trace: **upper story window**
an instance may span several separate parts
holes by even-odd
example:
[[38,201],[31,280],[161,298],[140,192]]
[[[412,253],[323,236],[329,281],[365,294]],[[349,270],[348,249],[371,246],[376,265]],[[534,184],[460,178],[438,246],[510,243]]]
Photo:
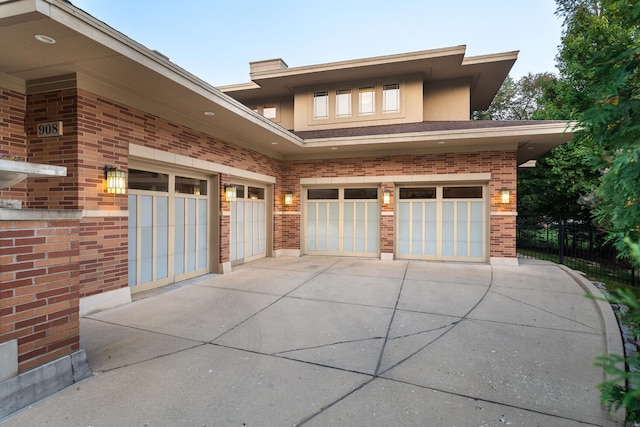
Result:
[[264,104],[251,106],[250,107],[253,111],[271,120],[277,121],[279,119],[278,114],[278,104],[274,103]]
[[400,86],[397,82],[393,84],[387,84],[383,85],[382,98],[382,109],[383,113],[396,112],[400,112]]
[[265,118],[271,119],[275,119],[277,116],[277,108],[276,104],[265,104],[263,107],[263,113],[262,113]]
[[320,91],[318,92],[314,92],[313,111],[313,119],[329,118],[329,98],[328,91]]
[[365,87],[359,88],[359,109],[358,111],[359,115],[370,115],[375,114],[375,87],[371,86],[372,87]]
[[351,117],[351,89],[336,90],[336,117]]

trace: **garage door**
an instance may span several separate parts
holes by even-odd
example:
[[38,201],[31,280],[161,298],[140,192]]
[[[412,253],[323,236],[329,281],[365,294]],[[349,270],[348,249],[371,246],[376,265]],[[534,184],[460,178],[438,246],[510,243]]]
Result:
[[209,179],[189,177],[178,174],[135,169],[129,169],[128,220],[128,247],[129,274],[128,281],[133,293],[204,274],[210,271],[209,262],[210,233],[209,224]]
[[231,203],[230,236],[230,260],[233,265],[265,257],[266,253],[266,221],[265,188],[251,185],[233,184],[236,189],[236,200]]
[[333,188],[309,188],[304,191],[306,196],[304,230],[305,253],[323,255],[379,256],[379,211],[378,188],[367,188],[355,187],[351,188],[335,187]]
[[487,257],[487,213],[486,191],[484,186],[443,186],[399,187],[398,192],[398,204],[396,244],[398,258],[414,259],[477,261],[485,261]]

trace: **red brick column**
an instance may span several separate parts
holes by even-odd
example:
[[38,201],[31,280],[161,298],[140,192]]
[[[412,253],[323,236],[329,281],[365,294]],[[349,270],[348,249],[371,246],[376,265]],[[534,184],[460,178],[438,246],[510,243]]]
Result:
[[0,343],[16,339],[18,343],[18,360],[20,372],[70,354],[79,350],[79,253],[78,235],[80,226],[78,220],[45,220],[41,221],[0,221],[0,308]]
[[226,174],[220,174],[219,186],[220,184],[219,193],[218,208],[221,213],[220,218],[219,245],[219,265],[222,266],[226,263],[230,263],[230,224],[231,202],[227,202],[226,199],[224,186],[230,183],[230,176]]
[[[386,257],[393,257],[395,248],[394,242],[395,230],[395,214],[394,210],[395,204],[395,195],[394,193],[395,187],[393,182],[381,183],[381,197],[382,203],[380,223],[381,223],[380,230],[380,252],[387,255],[381,255],[383,259]],[[388,204],[384,204],[384,192],[390,192],[390,200]]]

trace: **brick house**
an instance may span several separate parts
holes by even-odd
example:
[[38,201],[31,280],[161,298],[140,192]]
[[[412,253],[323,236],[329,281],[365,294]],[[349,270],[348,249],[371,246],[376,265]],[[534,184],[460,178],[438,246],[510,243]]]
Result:
[[[230,272],[236,264],[261,258],[315,254],[393,259],[414,259],[515,264],[516,174],[519,166],[569,139],[565,122],[481,122],[468,120],[472,111],[487,108],[517,58],[517,52],[466,58],[463,46],[289,69],[281,59],[251,63],[251,82],[217,89],[63,0],[0,1],[0,151],[26,159],[26,170],[16,171],[23,162],[0,160],[0,182],[22,172],[27,178],[0,188],[0,198],[15,208],[0,207],[0,380],[6,395],[20,396],[6,411],[14,410],[40,397],[19,395],[25,384],[48,383],[47,394],[89,375],[88,364],[79,345],[79,316],[131,301],[131,294],[204,274]],[[125,188],[107,188],[107,169],[125,173]],[[57,363],[53,379],[41,368]]]

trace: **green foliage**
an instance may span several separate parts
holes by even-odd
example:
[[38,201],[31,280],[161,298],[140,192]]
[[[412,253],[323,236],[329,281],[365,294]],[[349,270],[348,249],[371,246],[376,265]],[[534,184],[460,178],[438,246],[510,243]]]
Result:
[[510,76],[506,78],[491,104],[487,110],[473,112],[472,119],[477,120],[535,120],[546,119],[546,115],[544,112],[545,105],[541,103],[545,89],[556,82],[556,77],[550,73],[546,73],[530,74],[522,77],[517,81]]
[[[603,367],[607,376],[607,380],[598,385],[601,395],[601,400],[609,411],[616,411],[623,407],[627,409],[627,420],[632,422],[640,421],[640,358],[633,356],[623,357],[619,355],[610,354],[596,359],[596,366]],[[617,290],[615,294],[608,294],[606,300],[612,304],[625,305],[629,310],[620,314],[621,321],[629,326],[636,337],[640,332],[640,301],[634,293],[628,289],[621,288]]]
[[571,102],[579,113],[577,117],[581,129],[577,134],[577,139],[597,147],[590,161],[593,168],[602,171],[595,207],[596,218],[601,227],[609,231],[610,238],[623,256],[629,255],[629,245],[624,243],[625,238],[636,244],[640,241],[640,48],[640,1],[632,0],[568,1],[558,1],[559,11],[565,18],[565,33],[559,59],[560,68],[565,83],[573,87]]

